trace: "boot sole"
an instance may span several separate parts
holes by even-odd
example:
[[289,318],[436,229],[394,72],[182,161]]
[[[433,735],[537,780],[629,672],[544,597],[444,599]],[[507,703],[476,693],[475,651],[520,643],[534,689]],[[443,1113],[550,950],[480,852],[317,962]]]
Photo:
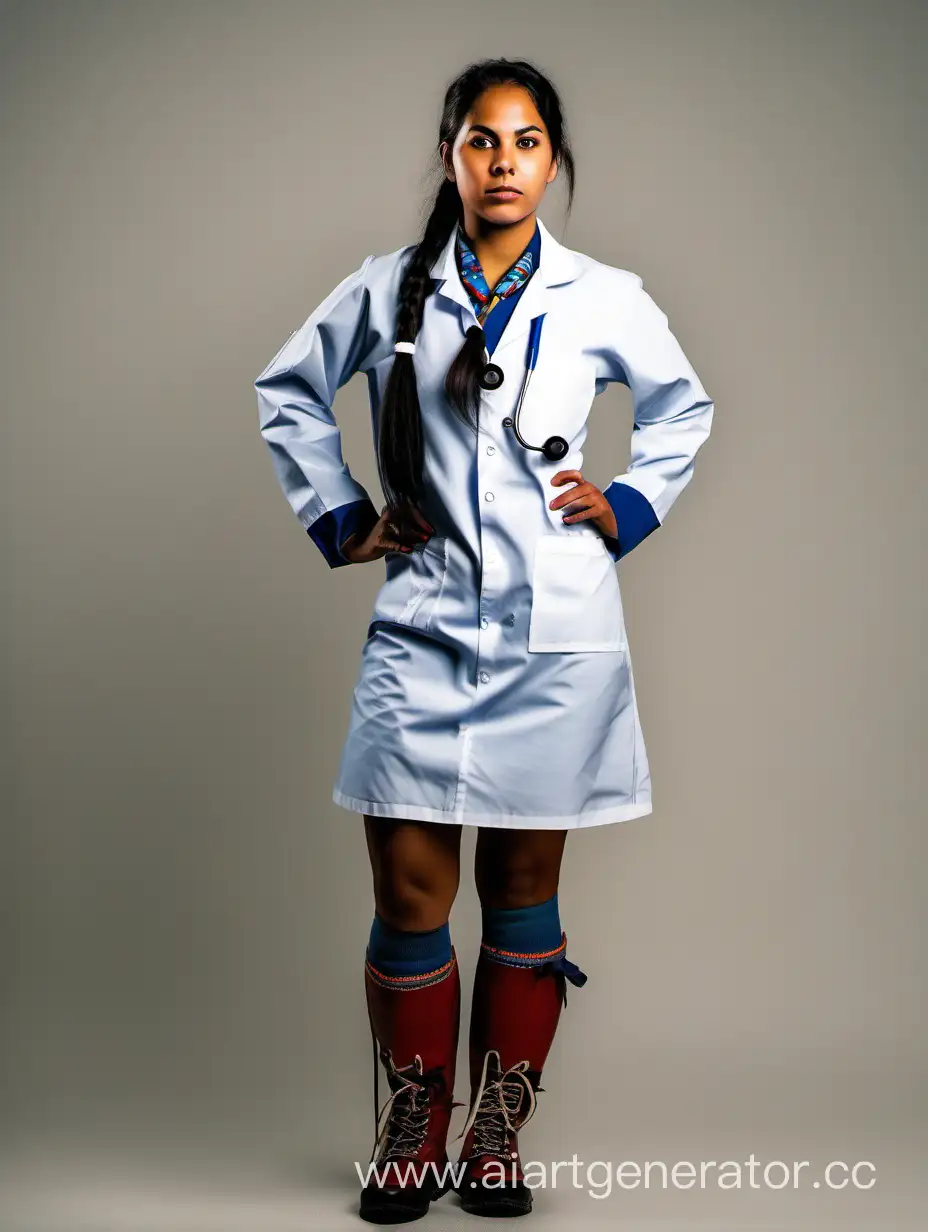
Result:
[[423,1203],[410,1204],[403,1193],[388,1196],[380,1191],[362,1190],[359,1211],[360,1218],[372,1223],[387,1224],[413,1221],[427,1214],[432,1203],[442,1197],[449,1189],[450,1185],[433,1189]]
[[507,1194],[506,1190],[487,1191],[478,1186],[475,1190],[456,1190],[462,1207],[466,1213],[493,1217],[516,1217],[532,1213],[532,1196],[530,1191],[523,1196],[517,1193]]

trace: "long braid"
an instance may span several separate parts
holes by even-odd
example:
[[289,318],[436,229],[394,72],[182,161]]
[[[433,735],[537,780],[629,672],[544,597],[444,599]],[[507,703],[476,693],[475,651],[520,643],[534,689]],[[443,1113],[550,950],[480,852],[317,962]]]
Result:
[[[378,457],[384,496],[392,507],[419,500],[422,496],[423,444],[420,407],[413,355],[399,351],[395,356],[384,394],[379,437]],[[398,296],[395,342],[415,342],[421,326],[425,301],[431,290],[430,270],[457,224],[461,208],[460,196],[454,183],[445,179],[437,195],[422,238],[406,264]]]

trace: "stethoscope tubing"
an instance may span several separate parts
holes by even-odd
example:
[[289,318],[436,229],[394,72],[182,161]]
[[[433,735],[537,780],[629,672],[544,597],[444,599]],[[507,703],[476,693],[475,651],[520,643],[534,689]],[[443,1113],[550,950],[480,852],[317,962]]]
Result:
[[527,449],[541,451],[549,461],[557,461],[564,457],[569,450],[569,443],[561,436],[551,436],[541,445],[533,445],[525,440],[519,430],[519,419],[522,407],[538,357],[543,323],[546,314],[542,314],[531,321],[525,370],[512,422],[513,432],[518,442]]
[[535,368],[539,351],[541,332],[544,319],[544,314],[531,320],[526,365],[513,418],[512,428],[517,440],[526,448],[537,449],[542,447],[533,446],[524,439],[519,430],[519,419],[523,402],[532,376]]

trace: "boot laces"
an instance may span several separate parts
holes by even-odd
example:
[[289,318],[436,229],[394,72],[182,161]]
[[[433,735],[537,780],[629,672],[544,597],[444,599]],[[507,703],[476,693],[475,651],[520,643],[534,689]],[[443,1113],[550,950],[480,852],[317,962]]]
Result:
[[[485,1054],[481,1076],[470,1115],[459,1137],[463,1137],[474,1127],[473,1155],[488,1153],[508,1157],[508,1132],[517,1132],[533,1115],[536,1107],[536,1095],[531,1081],[525,1072],[530,1066],[530,1060],[519,1061],[502,1073],[499,1052],[491,1049]],[[524,1104],[526,1114],[518,1116]]]
[[383,1057],[392,1091],[384,1104],[377,1121],[377,1138],[372,1156],[379,1164],[389,1157],[415,1158],[421,1148],[427,1132],[430,1112],[429,1089],[440,1077],[438,1068],[424,1072],[422,1058],[418,1053],[409,1065],[398,1070],[388,1049]]

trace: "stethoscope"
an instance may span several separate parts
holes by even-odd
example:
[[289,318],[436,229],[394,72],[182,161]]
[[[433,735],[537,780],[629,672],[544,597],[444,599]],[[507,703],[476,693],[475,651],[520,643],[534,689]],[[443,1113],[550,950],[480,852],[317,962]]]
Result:
[[[527,449],[541,451],[548,461],[558,461],[569,452],[569,443],[565,438],[555,435],[548,438],[543,445],[532,445],[523,438],[519,430],[519,417],[525,396],[538,356],[542,326],[545,313],[531,320],[526,366],[518,400],[513,417],[507,416],[503,421],[504,426],[512,426],[515,437],[520,444]],[[487,362],[479,379],[480,386],[488,390],[496,390],[502,385],[504,378],[503,370],[497,365],[491,362]]]

